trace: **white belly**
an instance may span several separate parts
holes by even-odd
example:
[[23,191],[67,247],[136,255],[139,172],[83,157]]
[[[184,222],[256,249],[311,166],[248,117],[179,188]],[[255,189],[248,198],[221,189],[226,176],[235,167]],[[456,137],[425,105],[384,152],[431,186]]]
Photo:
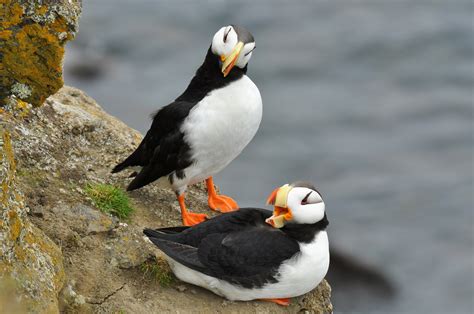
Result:
[[268,293],[278,295],[282,298],[298,296],[306,293],[312,290],[320,283],[327,273],[329,266],[329,247],[327,233],[326,231],[320,231],[312,242],[307,244],[300,244],[300,252],[299,256],[295,256],[283,264],[279,270],[281,275],[277,278],[278,283],[266,286]]
[[281,275],[277,279],[277,283],[267,284],[261,288],[247,289],[201,273],[182,265],[171,259],[169,259],[171,267],[176,276],[183,281],[200,286],[228,299],[245,301],[257,299],[280,298],[288,298],[302,295],[316,288],[325,276],[329,267],[329,247],[327,234],[325,231],[321,231],[310,244],[300,244],[301,253],[282,264],[279,270]]
[[185,169],[185,178],[174,183],[176,187],[192,184],[205,179],[215,174],[221,170],[237,157],[254,136],[259,128],[262,116],[262,102],[259,90],[256,86],[245,74],[242,78],[210,93],[193,108],[183,124],[182,131],[185,135],[185,140],[191,146],[192,158],[196,163]]

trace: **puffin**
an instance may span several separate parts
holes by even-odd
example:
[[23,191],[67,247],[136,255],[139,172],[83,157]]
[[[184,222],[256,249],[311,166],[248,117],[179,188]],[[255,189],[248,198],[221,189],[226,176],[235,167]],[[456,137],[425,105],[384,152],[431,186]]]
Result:
[[237,211],[222,214],[197,225],[155,229],[145,229],[144,233],[165,255],[175,276],[185,282],[202,287],[230,300],[246,301],[258,299],[274,302],[280,305],[290,305],[290,298],[302,295],[314,289],[326,275],[329,265],[329,248],[327,232],[328,221],[325,211],[325,205],[320,193],[309,182],[296,182],[292,184],[286,184],[274,190],[266,202],[274,205],[273,211],[256,208],[242,208]]
[[182,221],[185,226],[192,226],[207,219],[206,215],[187,211],[185,200],[185,193],[188,186],[205,180],[208,193],[208,205],[213,211],[228,212],[238,209],[238,204],[230,197],[217,194],[214,186],[213,177],[239,155],[256,134],[262,118],[262,99],[258,88],[247,75],[248,63],[256,46],[253,35],[242,27],[231,25],[220,28],[215,34],[202,64],[198,69],[185,91],[171,103],[156,112],[149,130],[135,151],[123,161],[113,168],[112,173],[116,173],[128,167],[142,167],[139,173],[132,174],[134,178],[126,189],[130,191],[140,188],[157,180],[160,187],[170,187],[176,194],[181,211]]

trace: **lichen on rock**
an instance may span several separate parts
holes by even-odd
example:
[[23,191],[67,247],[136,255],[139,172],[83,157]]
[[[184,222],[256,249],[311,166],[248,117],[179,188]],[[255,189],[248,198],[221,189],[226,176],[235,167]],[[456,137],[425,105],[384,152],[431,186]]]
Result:
[[13,97],[30,103],[36,106],[41,105],[48,96],[56,92],[63,85],[62,72],[62,64],[65,43],[74,37],[78,29],[78,21],[81,10],[81,0],[45,0],[41,1],[19,0],[0,0],[0,107],[6,104]]
[[[7,281],[14,283],[16,294],[21,297],[21,305],[29,311],[54,313],[58,311],[58,302],[57,297],[64,283],[65,275],[62,260],[61,250],[39,229],[26,218],[27,211],[22,193],[17,189],[16,170],[16,164],[13,151],[10,132],[2,128],[0,134],[0,180],[1,194],[0,201],[1,207],[0,218],[0,278],[2,282]],[[0,304],[0,308],[10,308],[15,300],[0,298],[0,302],[8,303],[10,304]]]

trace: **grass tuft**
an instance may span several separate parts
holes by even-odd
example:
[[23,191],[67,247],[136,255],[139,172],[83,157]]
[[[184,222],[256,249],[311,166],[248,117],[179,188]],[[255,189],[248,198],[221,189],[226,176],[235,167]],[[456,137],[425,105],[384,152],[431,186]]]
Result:
[[163,258],[157,257],[159,258],[151,258],[147,260],[139,266],[140,272],[143,272],[144,278],[158,282],[162,287],[167,287],[175,283],[176,279],[173,274],[167,262]]
[[133,209],[130,205],[130,200],[126,193],[121,189],[112,185],[106,184],[88,184],[85,189],[86,194],[91,198],[95,206],[101,210],[102,212],[109,213],[121,219],[127,219],[133,211]]

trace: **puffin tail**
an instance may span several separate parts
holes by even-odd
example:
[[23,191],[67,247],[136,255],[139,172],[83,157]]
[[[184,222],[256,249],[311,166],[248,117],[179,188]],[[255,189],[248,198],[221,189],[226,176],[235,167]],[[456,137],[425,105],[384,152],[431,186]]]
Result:
[[126,160],[122,162],[117,165],[112,169],[111,173],[115,173],[119,172],[128,167],[128,164],[125,162],[128,160]]
[[144,229],[144,234],[149,238],[152,243],[156,246],[165,254],[172,259],[183,265],[195,270],[205,273],[206,268],[200,261],[198,255],[198,249],[189,245],[180,243],[179,240],[179,233],[165,233],[170,229],[174,228],[165,228],[156,230],[150,229]]
[[115,173],[119,172],[128,167],[138,165],[138,164],[136,161],[136,151],[133,153],[123,161],[114,167],[111,173]]
[[138,189],[156,180],[156,178],[152,177],[148,172],[146,168],[143,168],[140,173],[138,173],[130,183],[127,188],[127,191],[131,191],[137,189]]
[[147,237],[162,238],[167,238],[166,234],[167,235],[174,234],[182,233],[181,232],[189,228],[188,226],[179,226],[177,227],[172,227],[156,229],[151,229],[147,228],[143,230],[143,232]]
[[115,173],[119,172],[128,167],[133,166],[143,166],[142,162],[142,146],[140,143],[140,146],[130,155],[123,161],[114,167],[111,173]]
[[127,191],[131,191],[140,188],[157,180],[166,175],[166,171],[164,171],[160,164],[150,164],[143,167],[140,172],[136,175],[127,188]]
[[176,242],[174,241],[180,242],[180,233],[188,228],[188,227],[183,226],[185,227],[176,227],[157,229],[151,229],[147,228],[143,230],[143,232],[153,243],[159,247],[158,242],[162,240],[167,241]]

